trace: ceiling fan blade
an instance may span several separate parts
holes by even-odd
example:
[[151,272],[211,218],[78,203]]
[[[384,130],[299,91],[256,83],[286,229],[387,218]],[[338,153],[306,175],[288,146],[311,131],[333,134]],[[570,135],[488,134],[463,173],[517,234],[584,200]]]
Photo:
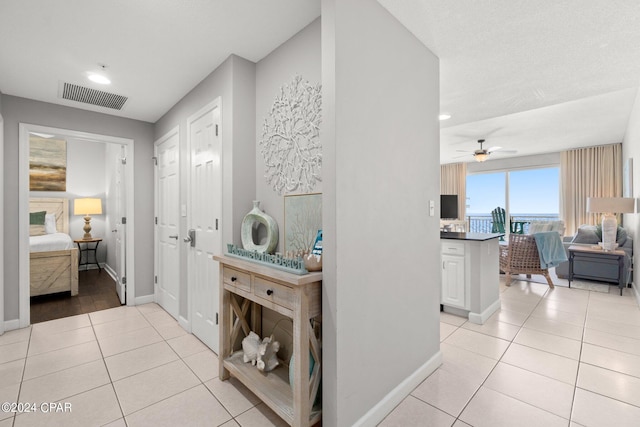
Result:
[[471,153],[475,152],[472,150],[456,150],[456,152]]
[[498,146],[493,146],[495,147],[491,147],[487,149],[488,152],[492,152],[497,151],[502,149],[502,147]]
[[500,153],[507,153],[511,154],[518,153],[518,150],[500,150]]

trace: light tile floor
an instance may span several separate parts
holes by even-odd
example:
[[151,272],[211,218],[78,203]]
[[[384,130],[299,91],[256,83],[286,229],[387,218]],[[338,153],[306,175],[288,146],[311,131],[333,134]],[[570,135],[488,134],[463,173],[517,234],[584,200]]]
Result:
[[410,394],[380,425],[384,427],[399,426],[512,427],[534,426],[605,427],[640,426],[640,311],[630,289],[625,289],[622,297],[614,285],[608,293],[559,287],[550,290],[546,285],[525,281],[514,281],[510,287],[505,286],[501,277],[501,309],[483,325],[470,324],[463,318],[441,312],[440,337],[444,363]]
[[[459,317],[442,313],[440,329],[443,364],[405,399],[380,425],[385,426],[492,426],[640,426],[640,311],[629,289],[621,297],[614,286],[611,294],[557,287],[553,290],[542,284],[515,280],[510,288],[501,284],[502,309],[483,325],[474,325]],[[198,340],[178,326],[175,320],[154,303],[136,307],[123,307],[36,324],[29,328],[7,332],[0,339],[0,402],[63,402],[71,404],[71,412],[52,413],[36,412],[17,415],[0,411],[0,427],[19,426],[225,426],[285,426],[284,422],[236,380],[220,381],[217,376],[217,356]]]

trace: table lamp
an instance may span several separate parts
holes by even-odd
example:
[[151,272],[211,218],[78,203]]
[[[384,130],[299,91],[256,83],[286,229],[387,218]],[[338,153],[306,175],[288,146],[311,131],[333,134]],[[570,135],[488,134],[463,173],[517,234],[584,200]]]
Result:
[[80,198],[74,200],[74,215],[84,215],[85,224],[83,228],[84,232],[83,240],[91,240],[92,238],[90,231],[91,231],[91,225],[90,223],[91,219],[91,215],[103,214],[102,213],[101,199],[97,198]]
[[634,198],[610,197],[591,197],[587,199],[587,213],[603,213],[602,220],[602,246],[605,251],[609,251],[614,250],[616,245],[617,223],[616,213],[634,213]]

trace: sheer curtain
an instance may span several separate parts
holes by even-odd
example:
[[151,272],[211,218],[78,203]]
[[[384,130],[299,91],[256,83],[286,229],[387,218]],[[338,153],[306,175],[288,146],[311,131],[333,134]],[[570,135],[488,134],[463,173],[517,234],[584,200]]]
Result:
[[457,163],[453,164],[447,164],[441,165],[441,178],[440,182],[441,190],[441,194],[458,195],[458,207],[459,219],[466,220],[466,163]]
[[573,235],[581,224],[597,224],[599,220],[599,214],[587,214],[586,209],[587,197],[622,197],[622,143],[608,145],[591,147],[566,151],[561,153],[561,211],[565,224],[567,235]]

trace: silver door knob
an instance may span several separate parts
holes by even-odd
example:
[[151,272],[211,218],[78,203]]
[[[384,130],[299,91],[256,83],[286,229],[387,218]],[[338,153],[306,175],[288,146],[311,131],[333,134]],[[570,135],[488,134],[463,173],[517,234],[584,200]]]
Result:
[[171,235],[167,237],[174,239],[175,239],[177,240],[179,236],[177,235]]
[[192,241],[191,237],[187,236],[188,237],[183,238],[183,241],[187,243],[191,242]]

